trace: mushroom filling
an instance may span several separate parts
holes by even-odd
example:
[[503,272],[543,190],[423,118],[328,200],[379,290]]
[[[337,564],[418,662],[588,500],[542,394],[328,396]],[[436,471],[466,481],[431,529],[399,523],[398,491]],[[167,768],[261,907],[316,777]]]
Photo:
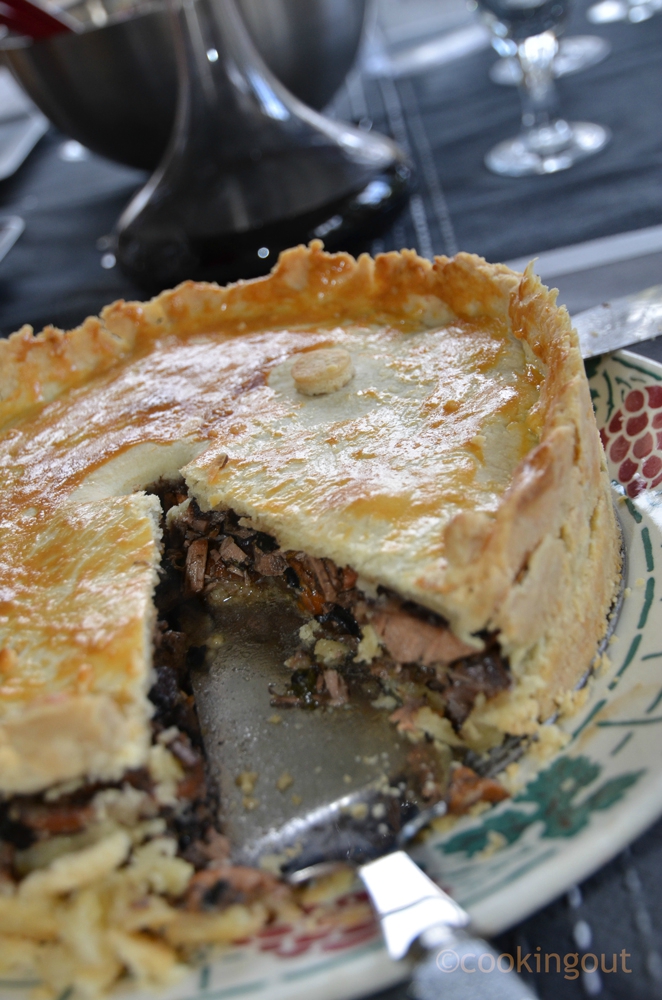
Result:
[[[490,699],[511,686],[511,673],[494,635],[481,635],[482,651],[459,640],[440,616],[381,588],[371,597],[362,590],[355,570],[301,552],[281,550],[273,537],[250,527],[232,510],[201,511],[182,483],[160,483],[149,489],[159,497],[164,511],[164,549],[160,582],[155,597],[157,620],[154,636],[154,683],[148,695],[153,705],[152,740],[148,763],[114,783],[84,783],[0,802],[0,876],[15,882],[65,851],[85,847],[108,817],[131,812],[131,823],[153,825],[176,840],[178,856],[190,863],[197,873],[179,904],[194,910],[220,907],[261,894],[267,874],[231,865],[229,844],[218,827],[218,797],[205,769],[203,747],[189,671],[203,662],[211,633],[212,611],[230,596],[288,596],[308,619],[299,631],[299,646],[285,664],[291,673],[282,690],[271,690],[272,705],[280,710],[344,706],[361,688],[414,743],[432,739],[453,745],[477,698]],[[496,802],[508,795],[501,785],[466,766],[466,751],[457,745],[448,788],[443,791],[451,813],[462,814],[479,801]],[[205,888],[208,870],[223,868],[223,892],[211,898]]]
[[351,700],[352,688],[357,679],[373,678],[384,709],[392,709],[392,720],[402,729],[414,729],[416,710],[426,706],[449,722],[452,732],[459,733],[480,694],[485,701],[511,687],[511,676],[507,659],[501,654],[495,634],[479,635],[479,649],[458,639],[441,616],[380,587],[372,597],[361,590],[357,573],[350,567],[337,567],[330,559],[313,557],[299,551],[283,551],[273,537],[252,528],[232,510],[200,511],[194,499],[188,497],[184,488],[171,487],[159,491],[166,514],[165,562],[178,603],[184,597],[217,607],[229,596],[274,591],[287,592],[309,619],[300,630],[298,651],[285,662],[292,672],[286,689],[272,692],[274,708],[302,708],[323,705],[339,706]]

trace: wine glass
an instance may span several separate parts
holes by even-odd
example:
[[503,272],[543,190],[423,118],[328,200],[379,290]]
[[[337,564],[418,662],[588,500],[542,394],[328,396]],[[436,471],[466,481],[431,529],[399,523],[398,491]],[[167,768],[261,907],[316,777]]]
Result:
[[587,21],[596,24],[603,24],[626,20],[632,23],[639,23],[649,19],[662,10],[662,0],[601,0],[589,7],[586,13]]
[[[603,61],[611,53],[611,44],[603,37],[592,35],[572,35],[560,39],[558,51],[553,61],[552,70],[555,78],[573,74],[589,68]],[[517,56],[517,44],[509,39],[502,39],[494,36],[492,45],[501,58],[493,63],[488,74],[493,83],[503,86],[516,86],[522,83],[522,73]],[[605,0],[609,3],[622,2],[622,0]]]
[[558,98],[553,76],[553,61],[558,51],[556,32],[566,21],[570,8],[569,0],[480,0],[480,7],[494,34],[498,37],[514,42],[522,74],[521,93],[523,110],[521,134],[496,145],[484,159],[489,170],[500,175],[517,176],[554,173],[569,168],[577,162],[604,149],[610,138],[610,131],[603,126],[587,122],[567,122],[559,113]]

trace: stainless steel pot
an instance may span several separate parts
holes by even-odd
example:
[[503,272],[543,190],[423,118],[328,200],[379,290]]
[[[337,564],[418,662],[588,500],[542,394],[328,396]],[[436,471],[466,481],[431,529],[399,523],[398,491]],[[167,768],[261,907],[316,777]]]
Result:
[[[6,62],[32,99],[58,128],[94,151],[124,164],[151,170],[159,163],[172,128],[177,90],[175,58],[168,11],[156,5],[124,20],[78,34],[61,35],[22,47],[10,47],[6,41],[0,45]],[[260,53],[277,77],[299,98],[317,110],[325,105],[340,85],[356,57],[364,20],[366,0],[238,0],[238,4]]]

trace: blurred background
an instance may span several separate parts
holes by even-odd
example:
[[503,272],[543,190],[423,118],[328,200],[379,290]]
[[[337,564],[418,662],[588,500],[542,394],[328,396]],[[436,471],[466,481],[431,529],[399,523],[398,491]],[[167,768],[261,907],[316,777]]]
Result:
[[[275,155],[300,163],[313,147],[327,151],[310,169],[310,201],[281,207],[271,189],[254,203],[243,193],[248,222],[229,223],[218,207],[224,246],[202,250],[221,277],[237,268],[269,269],[280,246],[307,233],[321,235],[329,246],[366,247],[374,253],[411,246],[426,257],[466,250],[520,266],[536,255],[539,270],[573,312],[662,281],[662,0],[459,0],[236,0],[241,25],[231,19],[227,0],[187,2],[177,24],[160,0],[95,0],[38,8],[23,0],[0,4],[0,332],[5,335],[25,324],[71,327],[115,298],[144,298],[149,282],[137,264],[151,215],[189,191],[201,157],[224,192],[243,163],[268,164],[267,178],[279,180]],[[629,951],[633,973],[626,976],[531,976],[541,998],[614,997],[641,1000],[662,996],[662,825],[658,825],[604,870],[500,939],[500,950]],[[182,256],[177,242],[167,246],[167,265],[194,272],[202,258]],[[178,117],[178,143],[169,142],[183,78],[187,89]],[[239,235],[244,257],[233,263],[226,247]],[[636,349],[662,361],[661,346],[653,341]],[[200,132],[217,134],[217,144],[196,145]],[[177,226],[184,230],[199,207],[191,204]],[[405,998],[405,985],[383,995],[384,1000]],[[215,130],[194,125],[201,120],[220,122]]]
[[[594,25],[585,17],[590,4],[579,0],[566,14],[562,38],[591,35],[602,39],[612,50],[599,63],[556,80],[567,118],[598,122],[611,130],[613,139],[602,152],[556,174],[501,178],[485,168],[485,156],[500,140],[517,133],[522,114],[517,87],[495,84],[488,74],[499,59],[484,21],[462,0],[378,0],[364,7],[363,0],[241,0],[242,14],[263,56],[300,98],[324,110],[331,120],[355,123],[362,132],[389,134],[415,165],[417,189],[400,215],[371,245],[374,251],[412,246],[425,256],[463,249],[504,261],[637,231],[622,252],[618,243],[600,249],[600,264],[618,263],[606,286],[611,296],[653,283],[662,256],[660,178],[662,107],[660,102],[662,17]],[[163,5],[147,3],[132,18],[121,0],[87,0],[68,9],[87,29],[84,34],[63,33],[27,46],[10,30],[4,40],[0,75],[1,213],[22,219],[26,228],[0,267],[0,329],[6,334],[23,323],[72,325],[117,296],[144,296],[144,291],[122,273],[113,260],[113,228],[131,196],[143,186],[165,143],[177,93],[172,37]],[[574,260],[567,274],[562,260],[554,259],[542,273],[559,285],[572,309],[582,308],[602,299],[601,278]]]

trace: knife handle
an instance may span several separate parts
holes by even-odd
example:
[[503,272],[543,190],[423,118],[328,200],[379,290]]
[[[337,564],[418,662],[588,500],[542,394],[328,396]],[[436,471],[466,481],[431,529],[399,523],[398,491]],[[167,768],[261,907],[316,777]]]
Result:
[[379,917],[389,955],[396,960],[403,958],[415,942],[426,953],[415,967],[409,993],[415,1000],[535,1000],[536,995],[512,970],[510,957],[497,954],[488,943],[466,932],[470,916],[447,894],[428,878],[405,852],[396,851],[364,866],[358,870]]

